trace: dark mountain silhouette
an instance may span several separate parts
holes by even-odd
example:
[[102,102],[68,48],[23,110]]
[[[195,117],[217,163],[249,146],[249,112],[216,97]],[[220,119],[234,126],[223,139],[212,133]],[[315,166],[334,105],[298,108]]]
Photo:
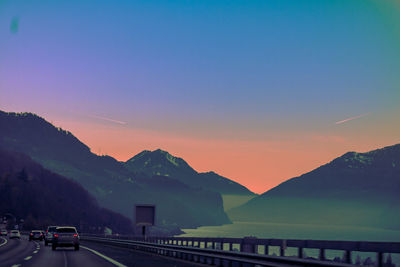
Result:
[[[223,210],[222,198],[219,193],[199,188],[192,188],[175,179],[168,177],[149,177],[144,173],[134,174],[121,163],[109,156],[99,156],[91,153],[90,149],[69,132],[55,127],[39,116],[29,113],[8,113],[0,111],[0,148],[24,153],[49,170],[78,182],[96,198],[101,206],[123,214],[129,218],[133,217],[133,208],[135,203],[157,204],[157,214],[156,219],[159,226],[176,228],[178,227],[187,228],[205,225],[218,225],[231,222]],[[158,183],[164,183],[164,187],[159,187]]]
[[364,153],[349,152],[329,163],[299,177],[293,178],[255,198],[243,205],[230,211],[229,214],[232,220],[296,223],[312,223],[335,224],[379,227],[400,229],[400,144]]
[[96,231],[100,228],[108,227],[112,229],[116,232],[129,234],[133,232],[131,220],[119,214],[98,206],[94,198],[79,184],[66,178],[45,169],[26,155],[16,152],[5,151],[0,149],[0,214],[11,213],[19,219],[25,219],[24,225],[25,229],[43,229],[48,225],[73,225],[85,232]]
[[213,172],[201,173],[196,172],[188,163],[181,158],[172,155],[165,151],[159,149],[154,151],[143,151],[130,159],[125,163],[125,167],[129,170],[135,173],[146,173],[148,176],[157,175],[172,177],[180,181],[185,184],[195,188],[203,188],[209,190],[218,192],[222,194],[249,195],[255,195],[245,187],[227,178],[221,176]]

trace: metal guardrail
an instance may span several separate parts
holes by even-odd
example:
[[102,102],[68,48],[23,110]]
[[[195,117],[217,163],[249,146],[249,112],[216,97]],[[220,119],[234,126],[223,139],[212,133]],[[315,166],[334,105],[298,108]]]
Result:
[[273,267],[284,266],[303,266],[318,267],[327,266],[346,267],[353,266],[355,265],[330,261],[325,261],[309,259],[303,259],[295,257],[274,256],[254,253],[230,251],[197,247],[188,245],[184,246],[168,244],[162,243],[162,240],[166,240],[166,238],[151,239],[151,241],[157,240],[158,242],[147,242],[136,240],[119,239],[99,237],[81,235],[81,240],[103,243],[121,247],[125,247],[149,252],[165,256],[173,257],[189,261],[198,262],[206,264],[221,266],[232,266],[233,263],[246,264],[253,266],[269,266]]
[[[376,265],[380,267],[384,266],[384,255],[392,253],[400,253],[400,242],[379,242],[357,241],[340,241],[318,240],[274,239],[261,239],[253,237],[237,238],[210,238],[188,237],[148,237],[144,240],[142,237],[122,236],[112,235],[112,239],[119,239],[143,242],[155,244],[174,245],[181,247],[188,247],[207,248],[224,250],[224,247],[228,246],[227,250],[232,251],[234,245],[239,246],[240,252],[255,253],[259,253],[260,248],[264,250],[261,255],[268,255],[270,251],[270,247],[279,247],[279,256],[285,256],[285,252],[287,248],[293,248],[297,249],[297,258],[302,259],[305,257],[304,249],[317,249],[319,252],[318,259],[322,261],[327,260],[325,255],[327,250],[340,251],[344,251],[344,261],[348,264],[352,264],[352,258],[353,252],[369,252],[376,253]],[[102,237],[98,235],[91,235],[93,236]]]

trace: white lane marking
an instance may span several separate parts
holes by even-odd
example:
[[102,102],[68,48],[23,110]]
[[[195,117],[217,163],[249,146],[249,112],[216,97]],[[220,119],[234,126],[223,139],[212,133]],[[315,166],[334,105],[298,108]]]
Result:
[[15,264],[10,267],[18,267],[22,265],[20,264]]
[[6,243],[7,245],[8,240],[4,238],[1,237],[1,239],[5,240],[4,241],[1,245],[0,243],[0,247],[5,245]]
[[38,253],[38,250],[36,250],[33,252],[34,254]]
[[63,251],[64,259],[64,267],[67,267],[68,263],[67,265],[67,259],[65,251]]
[[29,260],[33,257],[32,256],[28,256],[24,258],[25,261]]
[[127,267],[127,266],[120,263],[104,255],[99,252],[89,248],[81,245],[80,247],[85,249],[108,261],[113,264],[119,267]]

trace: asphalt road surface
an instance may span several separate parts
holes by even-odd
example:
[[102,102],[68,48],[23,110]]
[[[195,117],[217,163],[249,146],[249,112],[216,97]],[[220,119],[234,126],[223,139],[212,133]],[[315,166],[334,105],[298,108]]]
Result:
[[158,267],[192,267],[201,265],[187,263],[180,261],[123,248],[120,248],[88,242],[81,242],[81,249],[75,252],[73,248],[59,248],[55,251],[52,251],[51,246],[44,246],[44,242],[36,241],[28,241],[26,236],[22,236],[20,240],[16,239],[0,238],[0,267],[40,267],[44,266],[53,267],[121,267],[149,267],[153,266]]

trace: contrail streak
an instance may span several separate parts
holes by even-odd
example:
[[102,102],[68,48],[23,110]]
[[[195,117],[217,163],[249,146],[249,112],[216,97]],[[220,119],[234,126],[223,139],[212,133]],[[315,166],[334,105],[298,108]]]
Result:
[[339,121],[335,122],[336,125],[340,124],[353,120],[361,118],[368,115],[369,114],[371,113],[364,113],[366,114],[362,114],[357,116],[352,117]]
[[127,123],[122,121],[116,120],[110,118],[104,117],[93,115],[87,115],[90,117],[99,119],[107,121],[112,122],[123,125],[126,125]]

